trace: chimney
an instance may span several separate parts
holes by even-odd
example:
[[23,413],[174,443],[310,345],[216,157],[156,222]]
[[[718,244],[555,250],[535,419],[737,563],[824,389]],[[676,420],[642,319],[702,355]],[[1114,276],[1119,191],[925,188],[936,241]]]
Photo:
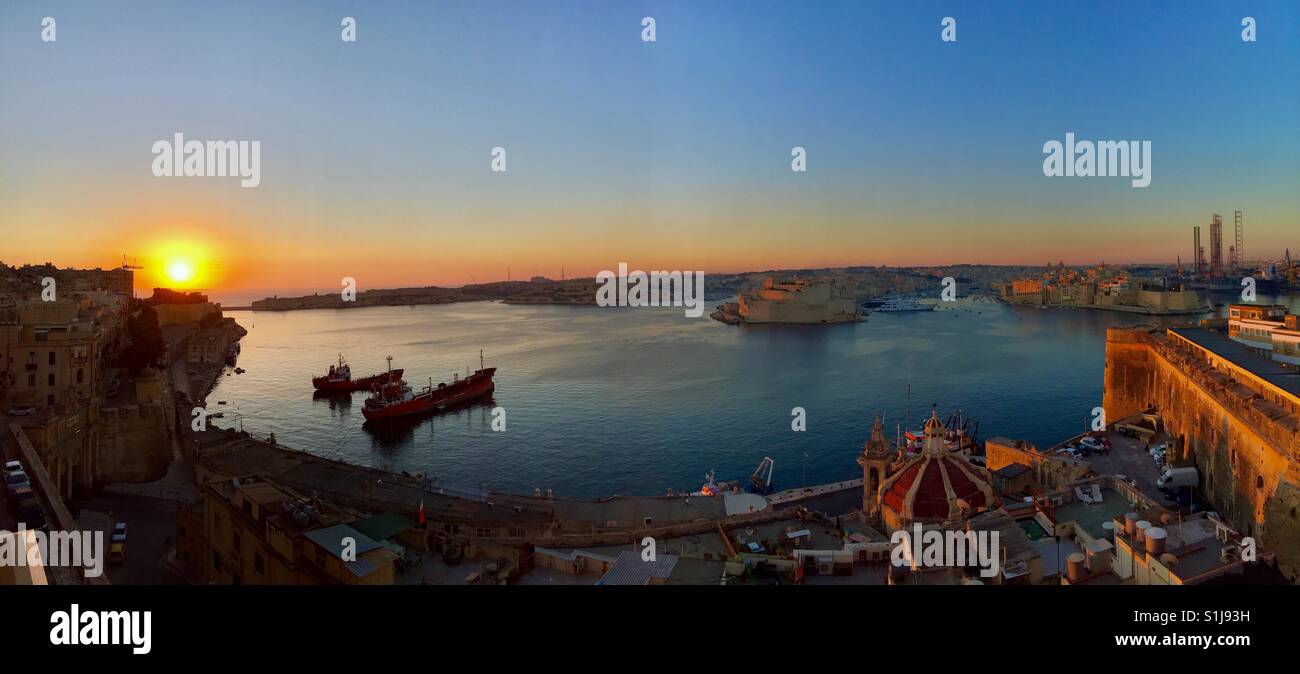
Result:
[[1153,527],[1146,531],[1146,550],[1149,555],[1157,556],[1164,552],[1167,535],[1165,528]]
[[1067,571],[1068,579],[1072,582],[1077,582],[1084,574],[1084,563],[1085,557],[1083,553],[1079,552],[1075,552],[1070,554],[1067,558]]

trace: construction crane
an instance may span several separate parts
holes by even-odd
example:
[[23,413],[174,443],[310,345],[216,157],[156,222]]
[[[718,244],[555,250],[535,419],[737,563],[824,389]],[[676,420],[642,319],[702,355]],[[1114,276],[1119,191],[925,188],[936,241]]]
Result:
[[[128,263],[127,255],[124,252],[121,269],[132,271],[145,269],[142,265]],[[132,283],[131,294],[132,300],[135,300],[134,283]]]

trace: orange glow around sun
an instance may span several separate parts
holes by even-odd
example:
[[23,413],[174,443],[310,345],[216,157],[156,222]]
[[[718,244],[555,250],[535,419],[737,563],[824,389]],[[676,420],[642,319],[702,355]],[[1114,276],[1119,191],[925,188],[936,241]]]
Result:
[[157,284],[174,289],[185,289],[200,288],[216,280],[212,268],[212,260],[205,246],[194,242],[174,241],[157,245],[151,252],[146,267],[150,268],[150,275]]

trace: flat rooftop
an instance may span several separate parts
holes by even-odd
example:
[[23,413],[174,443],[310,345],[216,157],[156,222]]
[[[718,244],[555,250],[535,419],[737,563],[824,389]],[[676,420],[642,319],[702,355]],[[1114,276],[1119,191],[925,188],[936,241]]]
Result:
[[1106,532],[1103,523],[1112,521],[1116,517],[1122,518],[1126,513],[1133,510],[1132,504],[1117,492],[1108,488],[1101,489],[1103,499],[1101,503],[1086,503],[1076,500],[1055,508],[1056,521],[1061,523],[1073,521],[1095,539],[1107,539]]
[[1300,397],[1300,371],[1253,351],[1248,347],[1233,340],[1223,333],[1210,331],[1203,328],[1169,328],[1169,331],[1195,344],[1212,352],[1236,366],[1290,394]]

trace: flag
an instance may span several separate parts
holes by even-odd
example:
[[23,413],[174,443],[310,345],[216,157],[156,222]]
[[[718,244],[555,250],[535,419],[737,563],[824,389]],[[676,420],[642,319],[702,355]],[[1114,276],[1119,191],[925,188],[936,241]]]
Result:
[[422,526],[424,525],[426,520],[425,515],[424,505],[422,497],[421,497],[419,505],[418,516],[418,524]]

